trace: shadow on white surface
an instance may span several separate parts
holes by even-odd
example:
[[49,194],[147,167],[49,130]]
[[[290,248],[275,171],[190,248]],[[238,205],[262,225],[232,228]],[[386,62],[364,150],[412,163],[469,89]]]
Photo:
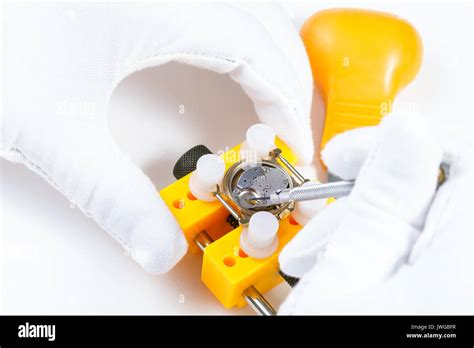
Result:
[[179,157],[190,148],[198,144],[206,145],[214,152],[236,145],[244,139],[247,128],[252,124],[259,122],[252,102],[237,84],[226,75],[222,75],[183,64],[169,63],[162,67],[146,69],[131,76],[116,89],[109,108],[109,126],[113,136],[123,151],[127,152],[135,163],[141,167],[159,189],[175,181],[172,175],[172,168]]

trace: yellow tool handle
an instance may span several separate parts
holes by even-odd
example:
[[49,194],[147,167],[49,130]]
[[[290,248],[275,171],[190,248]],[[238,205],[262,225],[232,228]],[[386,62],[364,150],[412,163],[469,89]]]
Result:
[[378,124],[383,116],[390,112],[394,98],[398,92],[414,79],[420,67],[422,59],[422,43],[419,35],[413,26],[403,19],[390,14],[366,10],[346,9],[336,9],[318,12],[307,20],[300,31],[307,51],[311,66],[314,80],[322,95],[326,106],[326,115],[324,131],[321,143],[321,149],[335,135],[353,128]]

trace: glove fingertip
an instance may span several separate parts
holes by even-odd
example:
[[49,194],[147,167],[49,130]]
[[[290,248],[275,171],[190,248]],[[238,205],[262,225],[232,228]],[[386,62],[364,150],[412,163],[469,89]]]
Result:
[[342,133],[336,136],[329,141],[321,152],[321,157],[329,172],[343,179],[348,180],[354,179],[358,175],[359,171],[363,164],[371,147],[375,140],[375,127],[363,127]]
[[176,232],[174,233],[168,233],[166,237],[161,235],[159,239],[155,238],[147,238],[148,233],[142,232],[138,232],[137,235],[141,237],[139,240],[135,239],[131,251],[131,256],[147,273],[156,274],[163,274],[169,272],[181,259],[186,254],[187,248],[187,242],[179,229],[175,231],[167,231],[170,232]]
[[161,200],[159,200],[155,210],[151,211],[149,216],[139,223],[132,231],[130,240],[131,256],[146,272],[154,274],[163,274],[171,270],[181,259],[186,254],[188,246],[187,242],[181,229],[174,217]]
[[310,270],[315,265],[325,249],[327,242],[335,230],[339,223],[341,214],[346,208],[346,199],[342,198],[324,208],[306,224],[302,230],[284,247],[279,256],[280,270],[287,275],[300,278]]

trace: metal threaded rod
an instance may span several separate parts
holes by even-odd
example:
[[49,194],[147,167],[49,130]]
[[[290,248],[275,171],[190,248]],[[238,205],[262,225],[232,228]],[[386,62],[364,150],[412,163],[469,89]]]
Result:
[[239,223],[242,220],[238,212],[225,200],[220,192],[216,192],[214,195],[220,202],[230,213]]
[[274,149],[271,153],[272,156],[279,159],[298,180],[298,181],[302,184],[309,180],[304,178],[302,174],[294,167],[281,155],[281,149],[277,148],[278,149]]
[[272,306],[254,286],[251,286],[244,291],[242,295],[251,308],[258,314],[264,316],[273,316],[277,314],[276,310]]

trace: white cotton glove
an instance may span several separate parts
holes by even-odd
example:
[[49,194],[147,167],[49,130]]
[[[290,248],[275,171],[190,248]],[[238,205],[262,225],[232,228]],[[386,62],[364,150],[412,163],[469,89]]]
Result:
[[0,150],[4,158],[22,163],[39,174],[114,237],[147,272],[160,273],[170,270],[186,252],[187,245],[178,225],[151,183],[142,171],[121,154],[108,132],[106,119],[108,100],[115,86],[126,76],[138,70],[172,61],[176,61],[230,75],[252,99],[261,121],[273,127],[281,138],[297,152],[302,164],[308,164],[314,155],[310,124],[310,108],[312,88],[311,72],[304,48],[289,18],[279,6],[268,4],[251,5],[199,4],[168,5],[164,4],[120,4],[72,3],[18,4],[10,3],[4,6],[2,67],[3,75],[3,101]]
[[[308,223],[280,254],[280,265],[282,272],[302,279],[280,308],[280,314],[453,314],[470,313],[472,308],[471,231],[471,142],[469,133],[446,127],[431,127],[420,115],[394,114],[385,118],[379,126],[356,129],[337,136],[328,143],[321,156],[329,171],[346,180],[358,178],[351,194],[326,207]],[[438,170],[442,161],[450,166],[448,180],[436,191]]]

